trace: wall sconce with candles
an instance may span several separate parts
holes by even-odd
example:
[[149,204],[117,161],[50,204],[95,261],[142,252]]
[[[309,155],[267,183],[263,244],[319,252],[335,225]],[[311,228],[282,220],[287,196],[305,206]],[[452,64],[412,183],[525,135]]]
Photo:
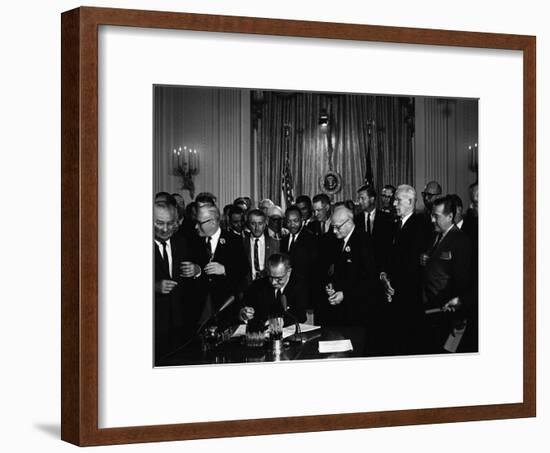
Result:
[[194,199],[195,188],[194,177],[200,172],[200,157],[198,149],[185,146],[176,148],[170,151],[171,157],[171,163],[174,176],[180,177],[182,182],[180,189],[189,191],[191,199]]
[[320,113],[319,121],[319,125],[324,128],[328,127],[329,121],[329,116],[326,109],[322,109]]
[[479,144],[475,143],[473,145],[469,145],[467,146],[468,152],[468,166],[471,171],[477,173],[478,171],[478,145]]

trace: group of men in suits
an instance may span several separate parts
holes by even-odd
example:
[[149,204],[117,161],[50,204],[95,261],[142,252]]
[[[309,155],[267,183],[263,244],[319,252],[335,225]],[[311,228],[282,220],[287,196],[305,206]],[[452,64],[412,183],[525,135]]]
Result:
[[[325,193],[313,197],[301,196],[284,212],[267,199],[261,201],[257,210],[243,198],[237,199],[223,219],[211,194],[198,197],[191,212],[183,219],[173,199],[157,196],[154,211],[155,241],[155,354],[160,358],[195,335],[198,328],[215,317],[217,323],[246,323],[262,328],[271,316],[283,317],[286,323],[305,322],[307,310],[313,311],[315,324],[362,327],[367,333],[367,355],[386,355],[443,352],[446,335],[456,330],[458,320],[474,317],[477,289],[477,185],[470,190],[476,204],[464,214],[460,198],[451,195],[442,197],[439,184],[430,181],[423,192],[425,212],[416,213],[416,189],[407,185],[385,187],[378,207],[376,190],[369,184],[357,189],[358,204],[351,202],[332,203]],[[472,350],[478,347],[473,338],[467,346]]]

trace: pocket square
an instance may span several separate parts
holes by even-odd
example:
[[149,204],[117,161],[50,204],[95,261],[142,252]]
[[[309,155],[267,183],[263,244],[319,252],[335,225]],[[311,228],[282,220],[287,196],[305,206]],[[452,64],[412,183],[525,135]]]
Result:
[[451,251],[445,251],[441,253],[440,258],[440,259],[445,260],[450,260],[452,259],[452,255]]

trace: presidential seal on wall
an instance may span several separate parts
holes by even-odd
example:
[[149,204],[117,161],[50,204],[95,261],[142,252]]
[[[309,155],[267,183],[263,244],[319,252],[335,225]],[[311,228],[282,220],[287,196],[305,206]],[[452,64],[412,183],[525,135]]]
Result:
[[329,169],[324,175],[320,177],[319,182],[320,187],[323,192],[331,195],[336,193],[340,191],[342,186],[341,176],[337,173]]

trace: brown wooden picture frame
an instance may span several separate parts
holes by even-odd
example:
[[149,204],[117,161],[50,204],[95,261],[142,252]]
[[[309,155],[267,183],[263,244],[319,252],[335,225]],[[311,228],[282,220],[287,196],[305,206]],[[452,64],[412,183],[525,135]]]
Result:
[[[61,439],[81,446],[301,432],[528,417],[536,416],[536,242],[535,81],[536,38],[529,36],[315,22],[99,8],[82,7],[62,14],[62,131],[62,306],[61,368],[62,374]],[[98,429],[98,28],[103,25],[318,38],[492,49],[509,49],[523,52],[523,205],[523,403],[340,414],[112,428]]]

